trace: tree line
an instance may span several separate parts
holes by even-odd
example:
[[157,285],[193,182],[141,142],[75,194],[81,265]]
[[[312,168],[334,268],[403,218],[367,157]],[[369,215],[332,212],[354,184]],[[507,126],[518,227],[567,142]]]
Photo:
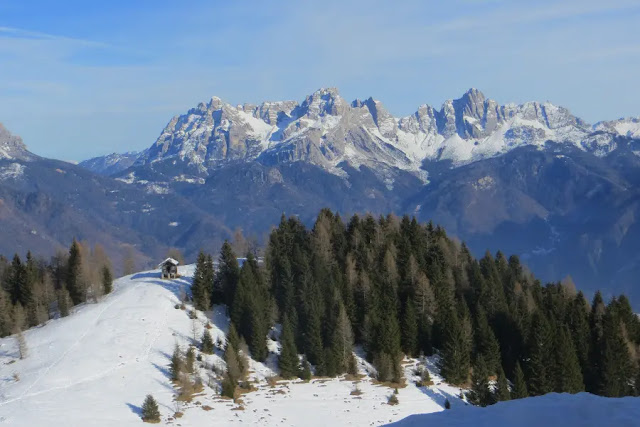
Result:
[[262,362],[268,355],[266,339],[273,325],[281,324],[279,365],[283,377],[296,376],[302,369],[298,355],[303,354],[320,375],[333,376],[355,370],[353,347],[360,344],[375,367],[380,381],[400,382],[402,378],[401,357],[439,354],[441,374],[448,383],[470,387],[469,399],[483,406],[505,399],[539,395],[552,391],[576,393],[583,390],[606,396],[640,395],[640,322],[624,295],[605,302],[598,291],[590,304],[570,280],[544,285],[522,266],[518,257],[487,253],[476,260],[464,244],[449,238],[442,227],[418,223],[415,218],[353,216],[345,223],[339,215],[323,209],[310,230],[295,217],[283,218],[270,234],[262,266],[251,252],[240,266],[229,242],[223,243],[216,272],[211,255],[200,254],[192,287],[195,307],[204,311],[214,304],[227,304],[234,331],[245,341],[253,358]]
[[96,301],[100,296],[112,292],[112,276],[110,260],[101,246],[96,245],[92,248],[87,244],[80,243],[74,239],[67,253],[60,251],[48,261],[33,256],[29,251],[24,260],[18,254],[14,255],[11,261],[0,255],[0,337],[20,333],[26,329],[43,323],[53,318],[67,316],[73,306],[88,301]]

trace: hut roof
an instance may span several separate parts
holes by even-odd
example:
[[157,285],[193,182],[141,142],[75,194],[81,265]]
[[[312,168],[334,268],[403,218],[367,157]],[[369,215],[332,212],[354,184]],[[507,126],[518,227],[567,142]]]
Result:
[[166,259],[158,265],[158,268],[162,268],[165,265],[169,263],[175,265],[175,266],[179,265],[179,261],[178,261],[170,257]]

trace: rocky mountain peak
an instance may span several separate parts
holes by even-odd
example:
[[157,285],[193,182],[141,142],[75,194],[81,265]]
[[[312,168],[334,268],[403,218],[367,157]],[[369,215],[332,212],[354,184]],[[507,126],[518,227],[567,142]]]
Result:
[[[294,101],[270,101],[259,104],[230,105],[215,97],[169,122],[154,145],[137,159],[137,165],[178,158],[189,166],[179,175],[195,175],[200,179],[228,161],[255,161],[270,165],[301,161],[315,164],[338,175],[345,174],[339,165],[345,163],[357,167],[365,165],[378,172],[394,167],[424,176],[424,161],[451,161],[455,167],[504,154],[515,148],[526,145],[542,147],[549,141],[570,145],[597,155],[607,155],[615,146],[615,135],[634,135],[639,126],[636,121],[604,123],[597,129],[591,127],[565,109],[549,103],[529,102],[519,105],[511,104],[503,105],[485,96],[479,89],[471,88],[458,98],[445,101],[439,111],[428,105],[421,105],[415,113],[405,117],[396,118],[385,109],[383,103],[371,97],[364,100],[345,101],[336,88],[321,88],[309,95],[299,104]],[[599,129],[600,133],[596,139],[590,135]]]
[[33,154],[29,152],[21,137],[14,135],[0,122],[0,158],[9,159],[30,160],[34,158]]
[[335,116],[342,114],[347,105],[344,99],[341,97],[337,88],[322,88],[317,90],[312,94],[306,97],[299,109],[298,116],[307,115],[314,118],[327,114]]

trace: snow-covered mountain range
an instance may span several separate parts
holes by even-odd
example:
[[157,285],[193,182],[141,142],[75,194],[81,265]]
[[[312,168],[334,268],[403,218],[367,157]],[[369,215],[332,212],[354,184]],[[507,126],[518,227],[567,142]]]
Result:
[[[300,103],[293,101],[265,102],[259,105],[248,104],[233,106],[216,97],[171,119],[155,143],[137,157],[135,165],[147,165],[168,160],[185,162],[193,176],[208,176],[211,170],[231,162],[256,160],[264,164],[303,161],[317,165],[337,175],[347,173],[341,166],[346,163],[356,168],[364,164],[374,170],[393,168],[413,172],[425,179],[424,161],[447,161],[456,166],[500,155],[520,146],[541,147],[548,141],[571,145],[602,157],[616,148],[615,137],[621,135],[635,138],[640,136],[640,119],[623,119],[590,125],[573,115],[565,108],[548,103],[530,102],[519,105],[512,104],[500,105],[476,89],[471,89],[458,99],[446,101],[439,110],[423,104],[411,116],[394,117],[386,110],[381,102],[373,99],[346,101],[335,88],[318,89]],[[119,163],[130,166],[131,154],[120,158],[110,155],[104,160],[105,165],[85,165],[96,172],[103,172]]]

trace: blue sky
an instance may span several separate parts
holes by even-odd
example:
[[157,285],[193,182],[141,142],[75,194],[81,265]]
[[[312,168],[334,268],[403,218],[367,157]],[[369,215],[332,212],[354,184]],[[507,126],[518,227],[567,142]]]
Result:
[[217,1],[111,0],[107,2],[71,0],[0,0],[0,120],[39,155],[78,161],[95,155],[144,148],[152,144],[170,118],[215,95],[232,104],[267,100],[300,99],[320,87],[337,86],[346,100],[371,96],[382,101],[393,115],[407,115],[426,102],[439,108],[444,100],[458,97],[471,86],[502,103],[547,100],[565,106],[588,122],[640,114],[640,38],[636,27],[640,20],[640,1],[612,0],[521,1],[517,0],[391,1]]

